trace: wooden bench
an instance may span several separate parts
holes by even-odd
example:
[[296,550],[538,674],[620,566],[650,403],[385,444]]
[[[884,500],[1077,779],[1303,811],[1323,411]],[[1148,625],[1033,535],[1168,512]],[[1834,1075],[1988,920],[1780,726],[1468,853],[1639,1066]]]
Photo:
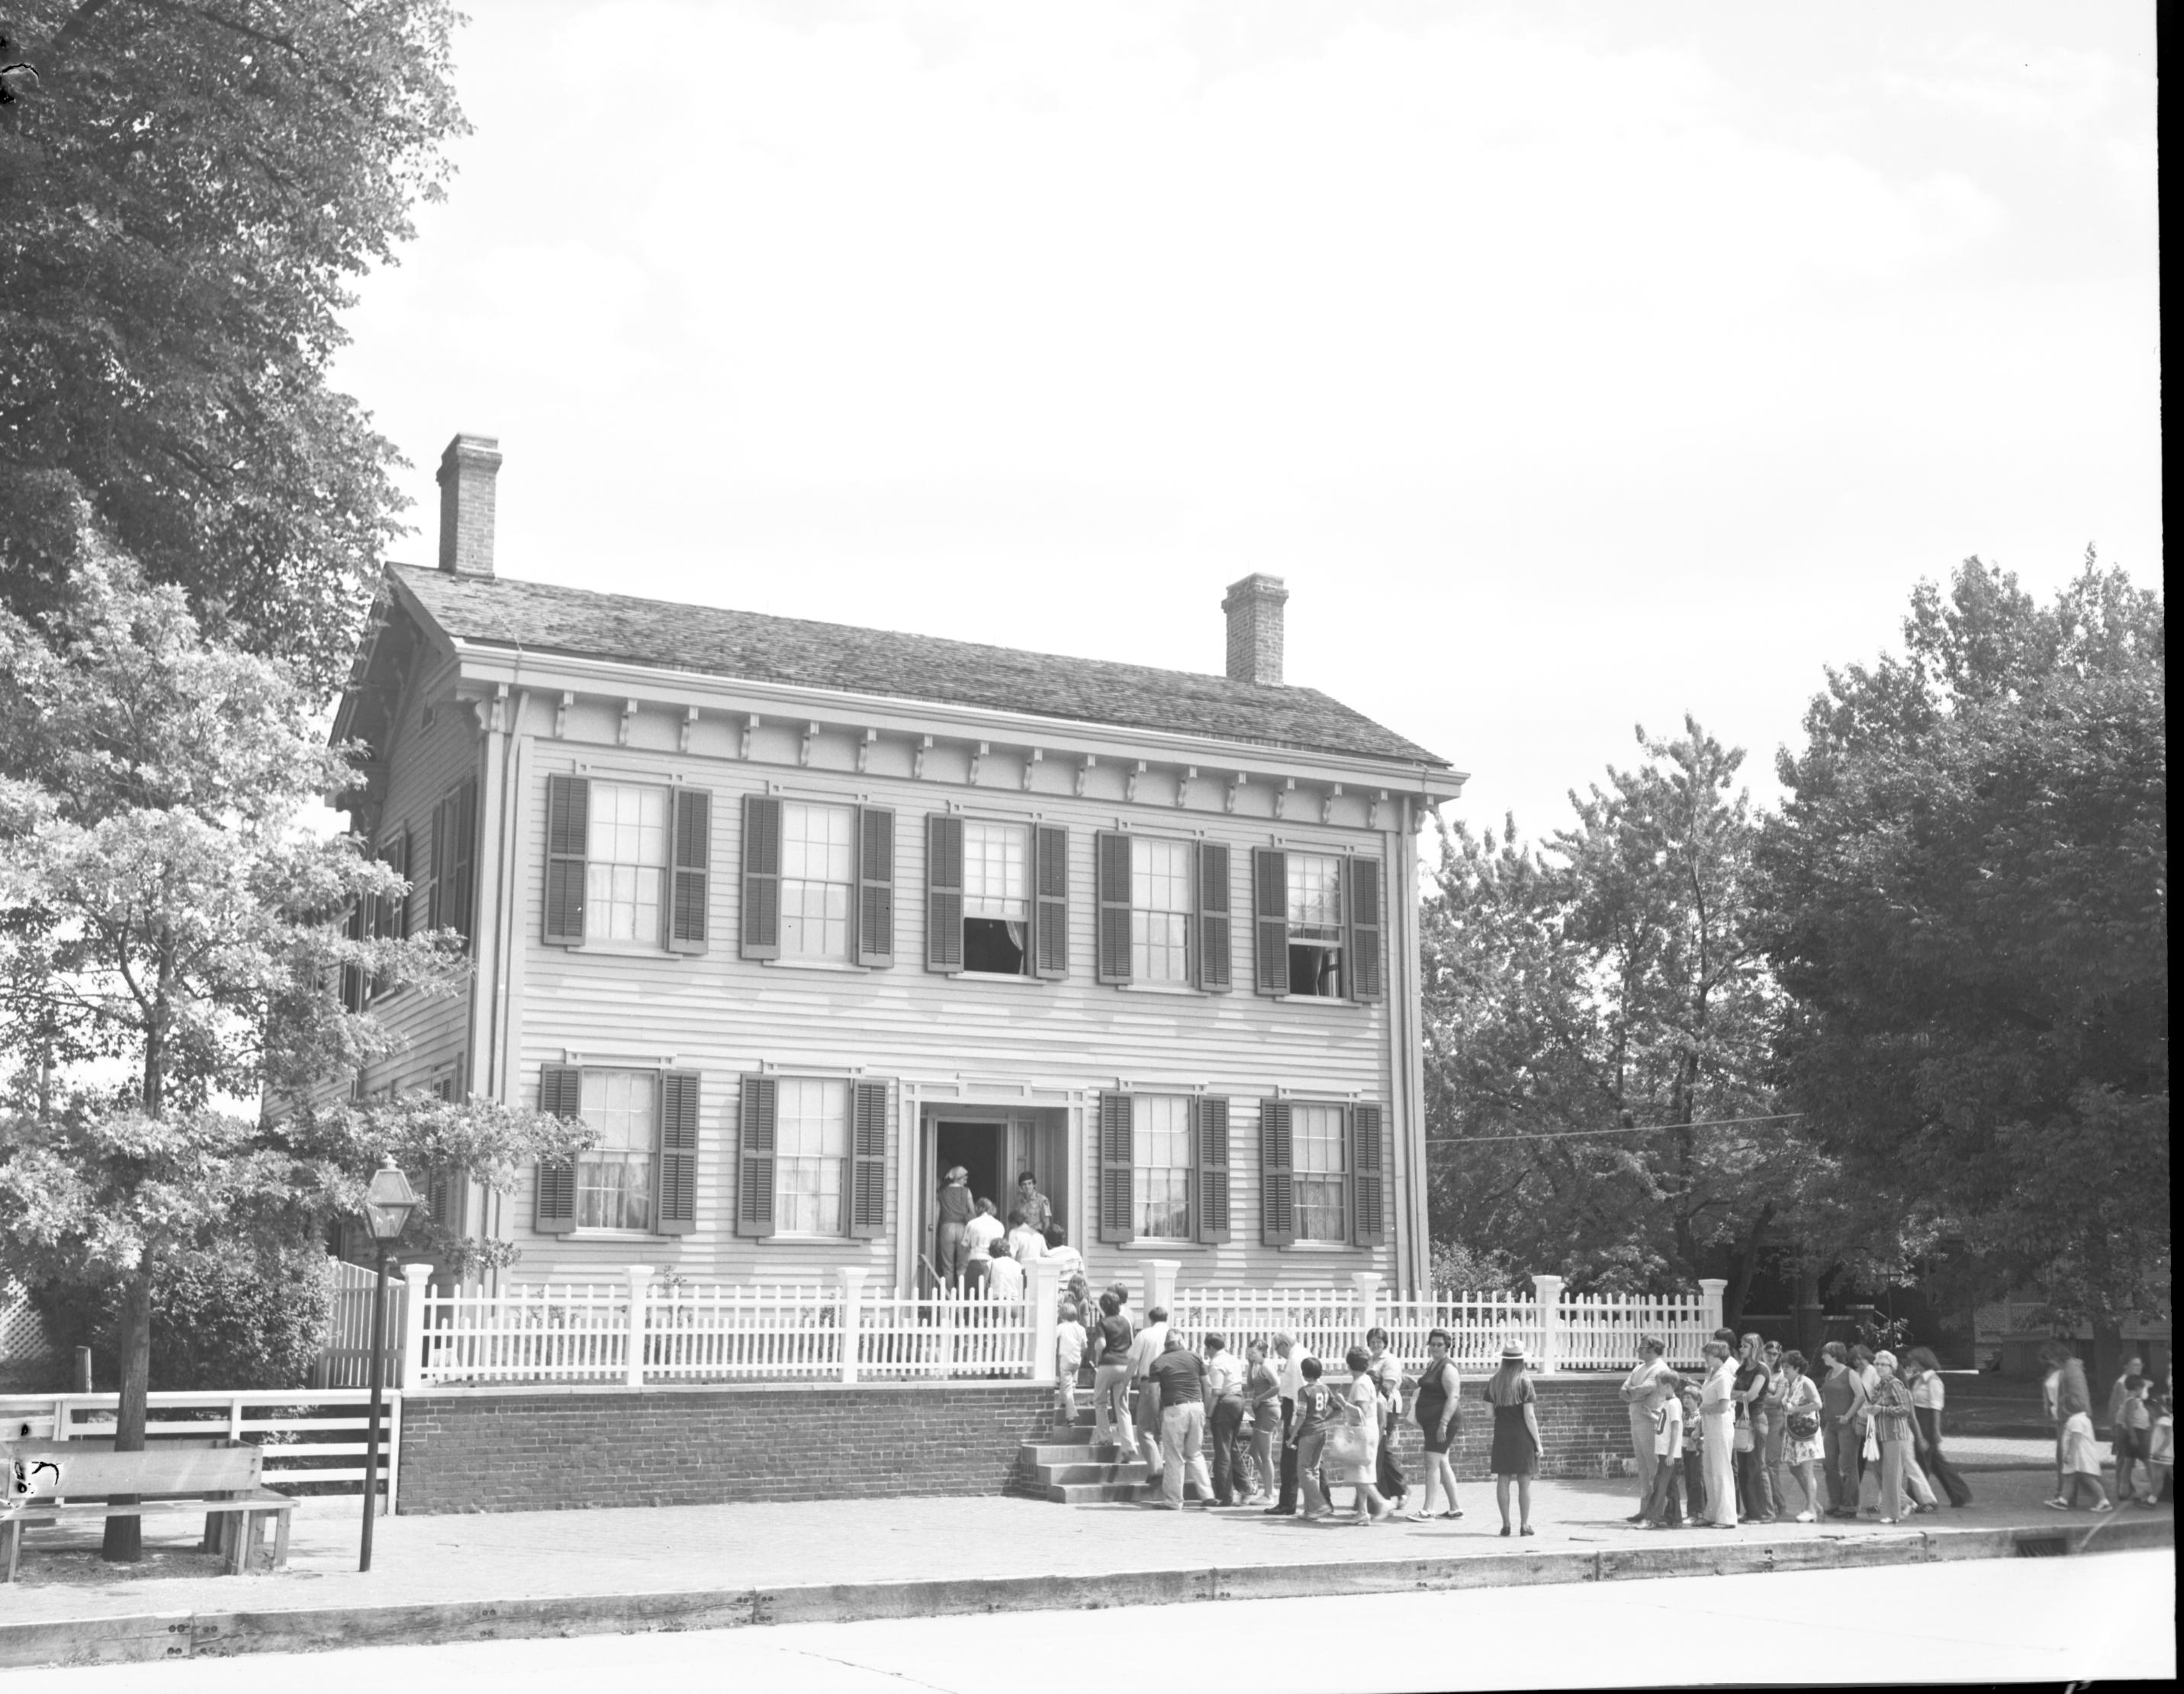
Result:
[[269,1517],[275,1520],[272,1568],[285,1568],[293,1500],[262,1485],[263,1452],[254,1445],[226,1442],[204,1446],[163,1443],[154,1450],[116,1453],[107,1440],[0,1442],[0,1581],[14,1582],[27,1527],[87,1518],[203,1513],[219,1521],[218,1546],[224,1574],[248,1570]]

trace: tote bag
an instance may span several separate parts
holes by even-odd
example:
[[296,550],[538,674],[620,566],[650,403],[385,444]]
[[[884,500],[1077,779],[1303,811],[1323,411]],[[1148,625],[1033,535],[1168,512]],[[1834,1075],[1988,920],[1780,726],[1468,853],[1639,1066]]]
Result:
[[1372,1439],[1365,1426],[1363,1410],[1354,1404],[1346,1404],[1343,1409],[1343,1421],[1328,1432],[1322,1448],[1322,1463],[1339,1468],[1362,1467],[1371,1460],[1373,1450]]

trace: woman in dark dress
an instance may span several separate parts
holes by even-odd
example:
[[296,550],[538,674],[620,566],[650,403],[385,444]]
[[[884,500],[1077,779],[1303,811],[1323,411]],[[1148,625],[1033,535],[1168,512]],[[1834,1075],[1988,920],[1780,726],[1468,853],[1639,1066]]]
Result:
[[1537,1422],[1535,1390],[1525,1370],[1525,1356],[1522,1347],[1512,1342],[1502,1349],[1501,1367],[1485,1385],[1484,1396],[1494,1410],[1494,1427],[1489,1466],[1496,1479],[1496,1502],[1502,1521],[1501,1535],[1510,1535],[1509,1496],[1511,1479],[1517,1481],[1522,1535],[1534,1535],[1530,1522],[1530,1481],[1536,1473],[1542,1443]]

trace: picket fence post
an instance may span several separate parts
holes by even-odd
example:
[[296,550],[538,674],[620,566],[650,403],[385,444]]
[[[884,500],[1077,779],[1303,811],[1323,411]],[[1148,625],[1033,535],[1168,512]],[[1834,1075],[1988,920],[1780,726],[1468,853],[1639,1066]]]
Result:
[[1032,1322],[1031,1381],[1039,1385],[1053,1385],[1056,1379],[1057,1304],[1060,1289],[1060,1265],[1054,1259],[1042,1257],[1027,1266],[1028,1291]]
[[1153,1258],[1144,1261],[1144,1312],[1150,1313],[1155,1307],[1173,1310],[1177,1279],[1182,1262],[1173,1259]]
[[844,1266],[837,1271],[843,1286],[840,1326],[842,1355],[840,1381],[845,1385],[854,1385],[859,1379],[860,1331],[863,1284],[869,1269],[861,1266]]
[[1540,1334],[1540,1355],[1536,1367],[1541,1374],[1551,1374],[1560,1368],[1561,1345],[1561,1301],[1564,1279],[1557,1274],[1535,1273],[1532,1278],[1535,1292],[1535,1307]]
[[624,1386],[633,1389],[644,1386],[647,1327],[647,1296],[654,1272],[650,1265],[631,1264],[625,1267],[628,1291],[628,1323],[625,1362]]
[[1706,1334],[1702,1340],[1711,1340],[1713,1332],[1723,1326],[1724,1298],[1726,1284],[1726,1279],[1706,1278],[1698,1281],[1702,1295],[1702,1320]]
[[428,1294],[428,1280],[434,1267],[428,1262],[406,1262],[401,1267],[404,1283],[400,1366],[393,1385],[403,1390],[423,1386],[428,1328],[426,1302]]
[[1373,1271],[1360,1271],[1349,1273],[1355,1290],[1357,1306],[1357,1329],[1362,1336],[1379,1323],[1377,1294],[1383,1279],[1382,1273]]

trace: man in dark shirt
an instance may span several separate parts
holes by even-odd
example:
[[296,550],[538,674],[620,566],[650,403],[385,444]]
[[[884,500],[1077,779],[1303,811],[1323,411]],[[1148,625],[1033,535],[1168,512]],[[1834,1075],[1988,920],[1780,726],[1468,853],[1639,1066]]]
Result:
[[1173,1329],[1167,1334],[1165,1349],[1153,1359],[1149,1374],[1150,1385],[1158,1391],[1160,1402],[1161,1477],[1162,1499],[1153,1505],[1176,1511],[1183,1506],[1185,1465],[1201,1502],[1211,1500],[1213,1488],[1203,1452],[1206,1430],[1206,1368],[1204,1360],[1187,1346],[1185,1337]]

